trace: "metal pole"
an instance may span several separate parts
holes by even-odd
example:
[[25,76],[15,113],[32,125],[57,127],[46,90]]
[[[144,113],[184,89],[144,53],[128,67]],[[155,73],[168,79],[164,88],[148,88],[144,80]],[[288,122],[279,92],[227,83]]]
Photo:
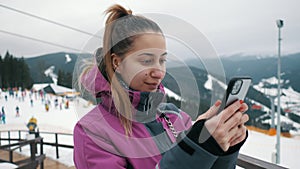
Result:
[[280,83],[281,79],[280,75],[281,69],[281,64],[280,51],[281,35],[280,28],[279,26],[278,33],[278,67],[277,71],[278,79],[278,88],[277,97],[278,101],[277,108],[277,129],[276,136],[277,140],[276,147],[276,164],[279,164],[280,162],[280,140],[281,126],[280,122],[281,110],[280,101],[281,89],[280,91],[281,81]]
[[275,129],[275,110],[274,101],[274,97],[272,96],[270,96],[271,104],[271,128]]

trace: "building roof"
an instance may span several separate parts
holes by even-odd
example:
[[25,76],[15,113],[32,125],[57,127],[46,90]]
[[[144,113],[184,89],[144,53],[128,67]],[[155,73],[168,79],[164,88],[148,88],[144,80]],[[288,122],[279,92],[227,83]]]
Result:
[[72,93],[76,91],[73,89],[68,88],[63,86],[52,84],[54,83],[44,83],[42,84],[34,84],[32,88],[32,89],[36,91],[43,90],[47,93],[52,93],[58,95],[62,95],[66,93]]

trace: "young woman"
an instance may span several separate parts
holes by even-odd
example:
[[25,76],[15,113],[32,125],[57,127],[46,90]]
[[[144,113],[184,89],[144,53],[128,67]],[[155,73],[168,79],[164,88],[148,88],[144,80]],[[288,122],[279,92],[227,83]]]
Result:
[[103,47],[96,52],[95,64],[85,69],[79,79],[84,89],[93,94],[98,100],[97,106],[82,118],[76,125],[74,131],[74,161],[77,169],[97,169],[101,168],[114,169],[123,169],[128,168],[141,169],[168,168],[172,169],[215,168],[235,168],[238,152],[246,139],[247,133],[244,123],[248,120],[248,116],[244,113],[249,107],[242,101],[237,101],[216,115],[217,110],[221,103],[217,101],[208,111],[200,116],[193,125],[190,117],[171,103],[164,103],[164,88],[161,83],[167,70],[165,64],[167,56],[166,42],[162,31],[156,23],[144,17],[134,15],[129,11],[118,5],[114,5],[106,11],[108,15],[106,23],[103,41]]

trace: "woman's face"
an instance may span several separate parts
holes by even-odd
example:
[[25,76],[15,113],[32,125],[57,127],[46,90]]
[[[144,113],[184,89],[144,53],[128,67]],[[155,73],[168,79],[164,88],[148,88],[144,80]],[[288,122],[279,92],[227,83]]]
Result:
[[165,40],[163,36],[159,34],[146,34],[138,36],[134,41],[132,48],[125,56],[122,60],[118,56],[119,65],[116,70],[119,74],[120,73],[124,81],[134,90],[150,92],[156,91],[158,87],[165,75],[166,69],[165,63],[167,55],[166,48],[166,44]]

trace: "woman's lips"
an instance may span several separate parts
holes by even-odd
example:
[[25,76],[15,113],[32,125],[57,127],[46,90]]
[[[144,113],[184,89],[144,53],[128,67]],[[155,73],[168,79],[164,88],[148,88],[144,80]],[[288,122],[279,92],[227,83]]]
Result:
[[157,88],[159,84],[160,83],[151,83],[145,82],[146,85],[150,87],[150,89],[155,90],[153,89],[157,89]]

